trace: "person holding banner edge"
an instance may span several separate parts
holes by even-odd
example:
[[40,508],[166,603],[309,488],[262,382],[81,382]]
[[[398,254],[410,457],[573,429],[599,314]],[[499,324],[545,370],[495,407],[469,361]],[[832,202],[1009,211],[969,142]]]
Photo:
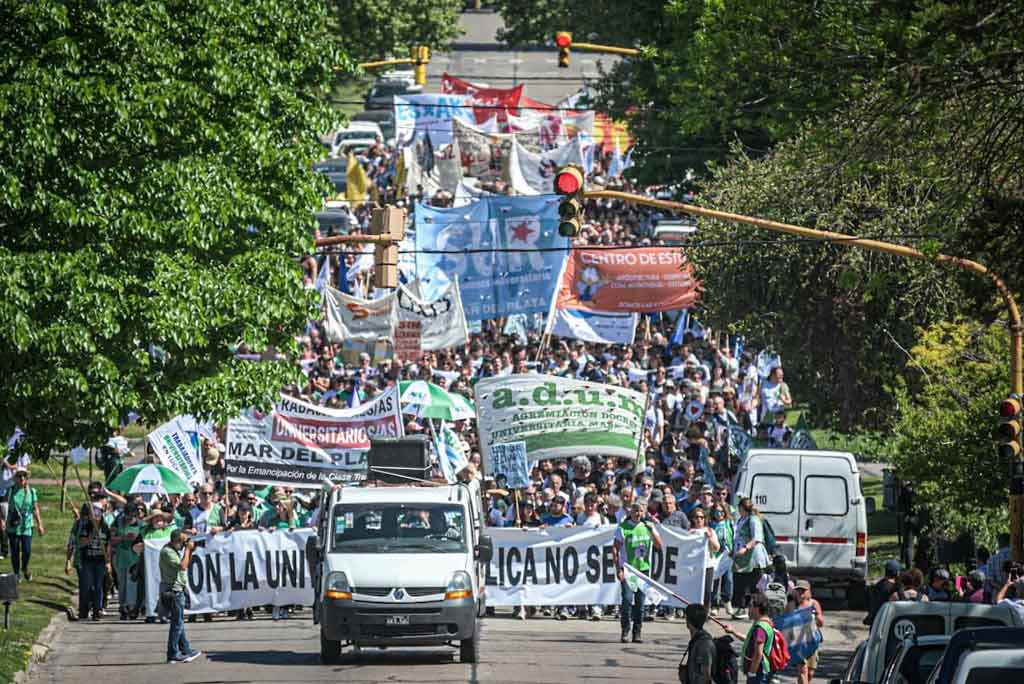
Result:
[[622,630],[620,639],[621,643],[628,643],[632,629],[632,643],[642,643],[641,634],[645,596],[633,576],[627,579],[625,569],[626,563],[642,572],[650,572],[652,544],[660,549],[663,545],[662,540],[651,519],[646,515],[647,501],[637,500],[630,505],[627,518],[620,523],[614,535],[613,555],[621,588],[620,622]]

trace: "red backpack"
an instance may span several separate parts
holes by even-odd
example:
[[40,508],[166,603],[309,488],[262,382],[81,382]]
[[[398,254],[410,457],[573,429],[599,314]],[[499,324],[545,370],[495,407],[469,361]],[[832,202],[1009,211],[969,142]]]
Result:
[[768,659],[770,671],[774,673],[783,670],[788,664],[791,658],[784,635],[777,629],[773,626],[772,628],[774,633],[773,640]]

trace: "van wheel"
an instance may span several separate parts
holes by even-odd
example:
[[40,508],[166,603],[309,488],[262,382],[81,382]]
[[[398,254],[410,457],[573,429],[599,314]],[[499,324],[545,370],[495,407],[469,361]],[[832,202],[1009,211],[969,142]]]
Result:
[[479,627],[474,629],[474,635],[468,639],[460,640],[460,661],[463,663],[477,663],[479,655]]
[[341,642],[338,640],[332,640],[327,638],[321,628],[320,639],[320,658],[323,665],[336,665],[340,663],[341,657]]
[[867,611],[867,587],[864,582],[856,581],[850,584],[847,589],[847,600],[848,610],[855,611]]

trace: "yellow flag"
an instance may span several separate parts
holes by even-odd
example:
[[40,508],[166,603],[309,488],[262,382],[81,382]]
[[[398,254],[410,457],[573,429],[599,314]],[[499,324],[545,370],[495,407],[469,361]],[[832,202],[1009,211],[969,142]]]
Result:
[[356,159],[354,155],[349,154],[348,159],[346,177],[347,182],[346,193],[346,199],[353,204],[365,201],[368,190],[371,184],[370,180],[362,166]]

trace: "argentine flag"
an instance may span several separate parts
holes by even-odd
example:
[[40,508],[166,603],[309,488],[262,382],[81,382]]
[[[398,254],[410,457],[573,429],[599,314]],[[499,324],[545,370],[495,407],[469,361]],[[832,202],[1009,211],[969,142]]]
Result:
[[772,619],[776,629],[784,636],[791,657],[789,665],[799,665],[816,652],[822,641],[822,635],[815,622],[814,607],[808,607],[779,615]]
[[450,484],[457,482],[456,474],[467,466],[468,462],[456,435],[443,421],[441,429],[437,436],[435,442],[439,462],[446,481]]

